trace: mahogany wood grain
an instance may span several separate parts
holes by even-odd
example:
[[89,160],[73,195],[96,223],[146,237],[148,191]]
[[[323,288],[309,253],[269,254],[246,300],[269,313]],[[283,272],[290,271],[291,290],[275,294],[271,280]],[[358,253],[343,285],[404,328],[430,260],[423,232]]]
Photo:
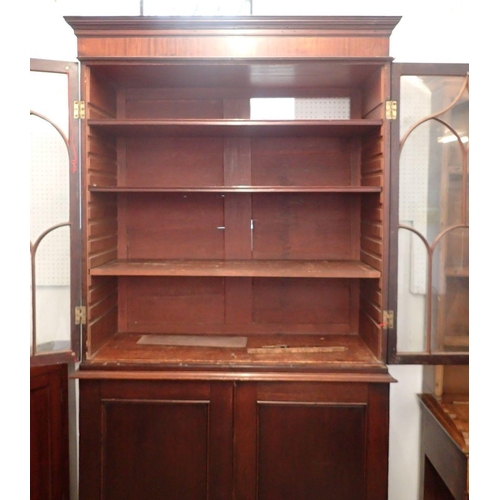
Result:
[[225,290],[225,324],[230,325],[237,325],[246,324],[248,325],[252,323],[253,305],[253,278],[240,276],[224,280]]
[[229,60],[225,58],[180,60],[167,59],[158,64],[147,62],[115,60],[111,64],[89,61],[85,63],[100,78],[109,82],[116,87],[126,88],[126,101],[171,98],[175,100],[186,99],[195,99],[200,96],[209,99],[240,99],[254,97],[351,97],[353,104],[351,118],[361,118],[360,92],[366,87],[366,81],[391,59],[382,57],[376,59],[368,58],[339,59],[327,57],[311,60],[297,58],[284,60],[271,60],[259,58],[241,58]]
[[224,280],[220,278],[180,277],[165,277],[148,278],[138,277],[136,278],[124,278],[119,281],[119,294],[127,293],[123,300],[127,300],[127,331],[138,331],[159,328],[164,330],[167,325],[174,324],[189,331],[189,324],[198,323],[201,328],[224,323],[225,310],[224,290]]
[[149,368],[145,365],[130,365],[125,369],[117,370],[108,364],[94,363],[90,365],[83,365],[81,370],[75,373],[71,378],[81,380],[131,380],[194,381],[226,381],[237,382],[241,381],[270,382],[328,382],[343,383],[347,382],[356,384],[361,383],[378,383],[387,384],[397,382],[385,371],[381,370],[380,365],[378,370],[374,370],[364,366],[362,371],[352,370],[332,371],[312,370],[299,373],[293,370],[288,371],[275,367],[271,369],[250,371],[246,369],[242,371],[237,369],[231,370],[217,370],[205,368],[193,367],[187,370],[171,368],[161,369],[157,366]]
[[[389,35],[400,18],[304,17],[281,18],[252,16],[233,18],[66,18],[77,34],[90,117],[84,123],[84,159],[93,172],[85,177],[83,189],[89,200],[84,211],[88,297],[90,310],[85,358],[78,376],[82,385],[81,498],[204,498],[214,500],[333,498],[380,500],[387,499],[388,385],[392,380],[384,363],[380,317],[385,298],[386,247],[387,125],[383,111],[390,68]],[[250,120],[251,97],[349,97],[352,117],[347,120]],[[155,345],[138,340],[164,334],[247,336],[249,350]]]
[[176,193],[166,197],[159,194],[139,194],[127,198],[127,220],[124,228],[126,232],[127,246],[127,259],[204,259],[224,259],[224,199],[220,194]]
[[254,222],[253,250],[252,255],[254,259],[288,259],[347,260],[354,259],[353,255],[359,255],[359,246],[352,248],[353,224],[356,220],[356,209],[360,200],[355,196],[337,196],[325,194],[297,194],[279,195],[254,194],[252,198],[252,218]]
[[105,314],[91,322],[88,323],[88,331],[91,331],[91,335],[87,337],[87,357],[90,358],[104,345],[105,345],[118,329],[118,309],[116,304],[111,309],[107,310]]
[[241,264],[235,263],[240,269],[244,268],[244,262],[247,262],[252,256],[252,231],[251,222],[252,214],[251,195],[227,193],[224,197],[224,256],[226,260],[221,263],[221,268],[227,266],[231,267],[230,261],[234,259],[246,259]]
[[[179,333],[279,333],[356,333],[358,328],[356,311],[359,295],[357,279],[299,278],[252,278],[251,290],[241,291],[240,298],[246,297],[247,303],[236,304],[226,298],[226,293],[235,290],[236,284],[226,285],[227,281],[241,278],[207,277],[180,276],[124,276],[119,279],[120,324],[125,324],[128,332]],[[251,311],[251,319],[246,312],[243,317],[251,320],[243,323],[238,311]],[[237,305],[237,309],[229,311],[225,308]],[[232,324],[231,318],[238,320]],[[275,304],[280,304],[280,308],[276,308]]]
[[280,325],[293,324],[322,324],[343,325],[347,332],[357,331],[350,323],[350,302],[352,291],[358,283],[354,280],[340,280],[279,278],[281,279],[255,278],[253,282],[253,321],[258,324],[276,324]]
[[385,112],[385,101],[387,100],[386,91],[386,86],[385,81],[387,77],[384,73],[384,69],[388,68],[389,64],[384,67],[376,68],[370,76],[366,80],[362,88],[363,90],[362,94],[364,97],[362,104],[361,116],[364,118],[376,118],[383,119]]
[[135,136],[127,138],[125,143],[127,160],[125,176],[121,185],[139,187],[178,187],[217,186],[224,185],[224,139],[220,137],[160,137],[140,138]]
[[89,191],[95,193],[161,193],[194,192],[208,193],[212,192],[219,193],[272,193],[276,192],[291,193],[297,192],[298,193],[380,193],[383,189],[378,186],[280,186],[225,185],[221,186],[172,187],[136,187],[118,186],[106,187],[90,186]]
[[106,58],[113,57],[136,58],[210,58],[219,57],[222,52],[227,57],[256,57],[279,58],[315,57],[319,54],[323,54],[333,57],[367,57],[387,56],[389,47],[388,40],[382,37],[354,36],[347,41],[341,37],[335,38],[330,38],[319,36],[290,36],[286,37],[270,36],[265,39],[259,36],[243,35],[234,31],[233,36],[238,36],[237,40],[229,40],[226,34],[218,36],[192,36],[187,40],[181,37],[165,36],[160,37],[144,36],[137,38],[134,44],[129,44],[129,38],[125,36],[116,36],[108,40],[97,37],[78,38],[78,52],[80,59],[91,57]]
[[376,355],[381,357],[384,349],[380,333],[383,321],[382,304],[382,294],[380,280],[366,280],[360,280],[360,333],[363,339]]
[[295,499],[312,498],[324,500],[336,497],[357,500],[364,498],[364,477],[365,407],[361,405],[349,405],[334,403],[303,403],[264,402],[258,401],[258,483],[259,499],[272,500],[279,498]]
[[166,119],[170,118],[177,119],[198,119],[219,118],[223,117],[223,99],[190,98],[176,99],[148,99],[144,98],[144,100],[128,100],[126,104],[126,118],[131,119],[139,119],[143,118],[150,119]]
[[[251,177],[251,159],[253,155],[252,146],[249,138],[226,138],[224,142],[224,186],[248,186],[252,184]],[[199,181],[198,186],[202,185]]]
[[[82,455],[85,468],[92,465],[95,474],[82,479],[80,486],[80,495],[92,494],[92,498],[112,498],[133,499],[145,497],[153,499],[166,498],[231,498],[231,437],[232,387],[230,383],[212,383],[172,382],[168,384],[136,381],[127,382],[99,381],[83,381],[81,385],[85,400],[82,411],[90,418],[82,423],[82,430],[88,438],[81,441]],[[96,461],[95,450],[100,455]],[[95,419],[98,414],[103,417]],[[213,496],[207,497],[209,491]]]
[[[116,395],[114,401],[104,402],[104,425],[106,429],[103,446],[105,456],[103,497],[107,499],[136,499],[143,496],[152,499],[168,498],[181,500],[206,498],[207,488],[208,429],[209,401],[142,401],[116,401]],[[127,439],[124,447],[124,435]]]
[[95,72],[90,70],[89,66],[83,66],[83,72],[89,84],[84,87],[87,89],[87,94],[85,99],[86,103],[86,108],[87,117],[92,118],[117,118],[117,105],[115,95],[114,86],[109,83],[106,79],[101,77]]
[[34,500],[43,500],[57,498],[69,498],[70,483],[69,476],[69,449],[68,410],[68,366],[66,362],[54,365],[36,366],[30,368],[30,498]]
[[[381,280],[362,280],[360,287],[359,331],[361,336],[377,356],[383,358],[385,354],[384,330],[387,326],[383,324],[384,297],[387,284],[383,280],[387,266],[384,241],[387,233],[384,197],[385,191],[380,193],[362,197],[361,205],[360,259],[381,272]],[[384,186],[384,175],[387,162],[385,152],[386,143],[385,139],[385,130],[383,126],[378,133],[371,134],[363,141],[361,149],[361,185],[367,185]],[[370,109],[376,109],[376,102],[383,98],[384,84],[378,83],[376,87],[373,100],[370,105]],[[377,82],[382,78],[379,76]]]
[[304,137],[296,136],[289,138],[280,138],[272,137],[252,139],[251,156],[252,163],[251,167],[252,179],[251,184],[257,186],[343,186],[360,185],[351,181],[351,175],[350,156],[352,147],[349,139],[330,137]]
[[365,499],[370,500],[386,499],[388,495],[387,488],[387,479],[389,471],[389,384],[370,384],[368,388],[367,415],[366,469],[365,490]]
[[[89,193],[87,187],[91,185],[116,186],[118,182],[118,162],[119,154],[116,138],[108,137],[90,130],[84,121],[84,131],[83,156],[86,166],[82,179],[84,200],[83,215],[85,221],[83,237],[86,245],[83,269],[84,282],[83,286],[86,291],[87,323],[84,327],[85,357],[91,357],[118,330],[117,319],[117,297],[116,280],[103,279],[95,280],[89,276],[87,270],[118,258],[118,213],[115,197]],[[117,114],[116,94],[112,85],[84,65],[82,65],[82,80],[88,83],[84,86],[84,95],[87,116],[102,118],[116,118]]]
[[[235,447],[237,460],[235,464],[237,498],[254,499],[266,494],[268,498],[308,498],[311,494],[316,498],[357,498],[381,499],[386,497],[387,491],[383,478],[387,467],[385,462],[374,462],[379,453],[387,447],[387,431],[383,429],[387,422],[387,393],[373,408],[370,404],[382,394],[376,387],[360,384],[268,383],[254,384],[239,382],[235,394],[236,401],[235,424]],[[335,435],[343,430],[350,429],[342,437]],[[357,481],[349,481],[354,473]]]

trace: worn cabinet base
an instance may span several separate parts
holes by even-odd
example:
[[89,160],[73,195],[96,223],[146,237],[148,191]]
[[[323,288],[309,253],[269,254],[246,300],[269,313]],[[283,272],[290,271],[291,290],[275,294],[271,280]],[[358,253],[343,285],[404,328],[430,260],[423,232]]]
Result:
[[148,499],[278,500],[321,499],[358,500],[383,500],[387,498],[387,458],[388,428],[388,384],[315,382],[258,381],[128,380],[84,379],[80,381],[81,404],[80,433],[81,463],[80,498],[132,500]]

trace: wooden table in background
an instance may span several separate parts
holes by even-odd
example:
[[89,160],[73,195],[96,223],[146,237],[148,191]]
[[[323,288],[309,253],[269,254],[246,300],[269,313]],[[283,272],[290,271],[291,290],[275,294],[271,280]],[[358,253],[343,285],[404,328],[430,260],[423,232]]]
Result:
[[431,394],[419,394],[422,410],[422,448],[424,456],[424,500],[468,500],[469,419],[469,401],[439,400]]

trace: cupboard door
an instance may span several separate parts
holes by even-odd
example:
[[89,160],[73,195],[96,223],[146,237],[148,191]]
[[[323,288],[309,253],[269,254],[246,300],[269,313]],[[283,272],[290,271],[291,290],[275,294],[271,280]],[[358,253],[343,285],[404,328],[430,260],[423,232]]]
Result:
[[235,395],[235,485],[236,497],[240,500],[302,500],[310,498],[317,500],[345,499],[354,500],[382,500],[387,498],[387,464],[388,392],[387,385],[346,383],[263,383],[259,384],[243,383],[237,387]]
[[208,499],[222,500],[231,498],[232,440],[232,383],[224,383],[145,381],[81,381],[81,469],[85,471],[80,480],[80,497],[111,500],[149,499],[190,500]]
[[443,364],[468,362],[469,330],[468,306],[469,296],[469,174],[468,167],[469,145],[469,91],[468,64],[394,64],[393,69],[393,85],[392,98],[398,101],[397,119],[392,124],[391,187],[391,218],[389,308],[394,314],[393,327],[389,327],[389,363],[418,363]]

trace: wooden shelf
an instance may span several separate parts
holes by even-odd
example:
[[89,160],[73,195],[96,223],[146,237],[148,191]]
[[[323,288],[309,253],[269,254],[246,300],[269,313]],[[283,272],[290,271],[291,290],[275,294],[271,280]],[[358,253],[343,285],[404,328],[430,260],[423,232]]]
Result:
[[211,193],[289,193],[379,193],[383,190],[381,186],[210,186],[200,187],[149,187],[99,186],[89,186],[89,192],[118,193],[179,193],[188,192]]
[[338,261],[260,260],[124,260],[117,260],[89,270],[92,276],[194,276],[229,277],[279,277],[302,278],[380,278],[381,272],[360,261]]
[[[174,366],[185,367],[208,366],[216,370],[227,366],[236,367],[259,367],[289,369],[294,366],[311,369],[328,368],[338,371],[350,371],[355,367],[357,372],[386,372],[386,368],[374,355],[358,335],[302,335],[298,334],[248,335],[246,347],[198,347],[177,345],[163,345],[159,342],[140,342],[146,337],[161,340],[162,334],[125,333],[116,333],[113,338],[99,350],[90,362],[93,365],[120,363],[130,365],[136,364],[155,367],[159,366],[163,369]],[[286,345],[288,349],[275,348],[269,347]],[[333,348],[329,352],[328,347]]]
[[346,136],[361,135],[378,129],[383,124],[382,120],[355,119],[349,120],[297,120],[261,121],[241,119],[179,120],[143,119],[88,119],[87,124],[94,128],[115,136],[206,136],[241,137],[266,137],[273,136],[277,137],[313,135],[318,136]]

